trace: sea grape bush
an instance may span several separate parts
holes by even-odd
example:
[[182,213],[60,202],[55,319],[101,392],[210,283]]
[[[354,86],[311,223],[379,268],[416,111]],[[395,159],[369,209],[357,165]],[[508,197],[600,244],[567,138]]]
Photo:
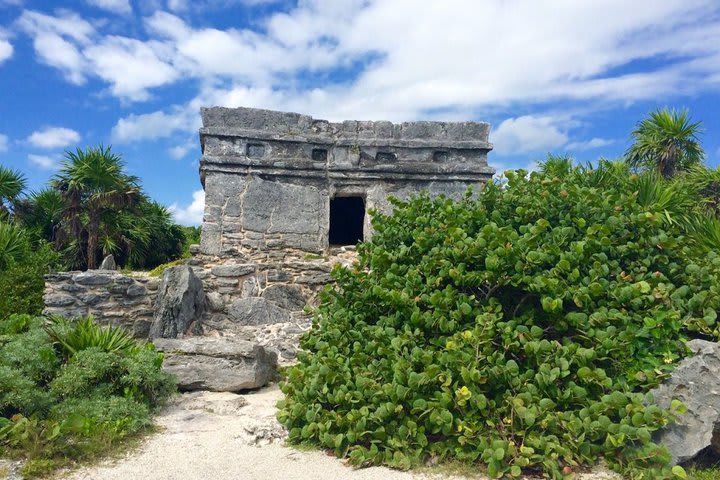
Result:
[[327,288],[315,313],[313,329],[303,337],[299,364],[288,371],[279,418],[288,429],[290,442],[321,445],[356,465],[383,464],[404,469],[431,459],[481,463],[492,478],[533,473],[563,479],[582,465],[593,465],[603,456],[610,467],[633,479],[683,477],[682,468],[668,469],[666,449],[653,443],[651,434],[684,410],[678,402],[668,412],[652,404],[646,392],[663,380],[686,353],[685,342],[689,336],[717,337],[716,312],[720,306],[720,256],[693,241],[665,209],[638,192],[643,177],[612,174],[618,165],[603,163],[595,170],[556,160],[543,164],[541,172],[506,172],[506,182],[489,183],[478,195],[469,193],[460,202],[422,195],[407,202],[396,201],[392,216],[375,214],[373,241],[358,246],[358,261],[353,267],[334,269],[335,286]]

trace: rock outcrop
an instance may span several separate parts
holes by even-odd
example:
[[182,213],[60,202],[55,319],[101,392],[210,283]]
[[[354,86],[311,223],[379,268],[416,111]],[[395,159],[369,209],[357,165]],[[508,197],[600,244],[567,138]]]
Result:
[[200,320],[206,308],[206,300],[202,282],[195,274],[191,267],[183,265],[169,268],[164,271],[156,302],[153,323],[150,330],[150,338],[175,338],[186,333],[193,323]]
[[200,390],[235,392],[243,390],[260,388],[276,378],[277,354],[268,351],[256,343],[241,339],[224,337],[215,338],[205,337],[189,337],[182,339],[154,339],[155,348],[164,353],[163,369],[177,376],[178,388],[183,391]]
[[669,408],[672,400],[677,399],[687,407],[687,412],[679,416],[675,422],[658,431],[654,440],[666,446],[670,451],[673,464],[686,462],[694,457],[702,450],[709,446],[720,454],[720,344],[696,339],[686,344],[694,352],[694,356],[682,360],[672,374],[671,378],[652,392],[655,403],[664,408]]

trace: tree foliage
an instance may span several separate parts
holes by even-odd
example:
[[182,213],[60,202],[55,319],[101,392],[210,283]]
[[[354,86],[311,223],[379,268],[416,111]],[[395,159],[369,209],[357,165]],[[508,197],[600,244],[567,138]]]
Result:
[[432,458],[482,463],[492,478],[538,472],[555,479],[604,457],[611,467],[634,479],[671,477],[666,450],[651,441],[652,433],[683,410],[679,404],[667,412],[651,404],[645,393],[664,379],[685,352],[685,341],[689,335],[717,338],[716,313],[720,306],[720,256],[701,241],[676,214],[684,209],[679,193],[650,175],[632,175],[622,163],[602,162],[597,169],[574,166],[568,158],[550,158],[537,173],[507,172],[506,182],[489,183],[481,193],[456,201],[420,196],[408,202],[396,201],[393,215],[375,215],[373,241],[358,246],[358,262],[351,268],[335,268],[336,285],[323,293],[311,331],[303,337],[298,366],[289,369],[279,419],[289,430],[290,442],[322,445],[356,465],[383,464],[406,468]]
[[140,269],[152,268],[181,257],[186,243],[184,228],[175,224],[167,208],[152,200],[144,193],[136,177],[125,174],[123,160],[108,147],[98,146],[67,153],[63,168],[51,181],[50,187],[23,197],[15,193],[13,199],[13,220],[24,228],[31,242],[50,241],[62,256],[66,268],[75,269],[96,268],[102,255],[113,254],[120,265]]
[[111,147],[89,147],[84,151],[78,148],[75,152],[66,152],[66,158],[60,172],[52,182],[53,187],[60,192],[64,200],[63,223],[66,231],[72,238],[81,242],[85,254],[84,259],[88,268],[93,269],[98,267],[99,237],[104,225],[103,218],[106,213],[131,208],[137,204],[140,192],[137,178],[124,173],[124,165],[119,155],[111,152]]
[[9,208],[15,201],[26,187],[27,181],[23,174],[15,170],[0,165],[0,216],[5,215],[9,212]]
[[699,141],[698,136],[701,126],[700,122],[691,122],[687,110],[670,110],[666,108],[651,112],[647,118],[641,120],[632,134],[634,142],[626,153],[627,162],[634,168],[653,170],[665,178],[670,178],[678,172],[687,170],[702,163],[704,156],[704,151]]

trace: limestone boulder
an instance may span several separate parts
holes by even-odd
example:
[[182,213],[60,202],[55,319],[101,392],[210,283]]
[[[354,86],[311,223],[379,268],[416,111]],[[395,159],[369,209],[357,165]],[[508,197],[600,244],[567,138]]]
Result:
[[230,337],[187,337],[183,339],[155,339],[154,344],[158,350],[164,352],[163,370],[176,375],[180,391],[202,390],[235,392],[243,390],[260,388],[276,378],[277,362],[277,355],[254,342]]
[[264,298],[258,297],[250,297],[237,300],[230,305],[228,309],[228,315],[233,322],[239,325],[248,326],[257,326],[288,322],[291,320],[289,311]]
[[720,451],[720,429],[720,344],[697,339],[686,343],[695,355],[682,360],[667,381],[652,391],[655,403],[664,408],[669,408],[673,398],[681,401],[687,408],[687,412],[679,417],[675,422],[656,432],[655,441],[666,446],[671,454],[673,464],[686,462],[691,459],[707,446],[719,453]]
[[103,259],[99,268],[101,270],[117,270],[117,264],[112,254],[108,255]]
[[169,268],[164,271],[155,305],[155,311],[152,325],[150,329],[150,338],[175,338],[179,335],[185,334],[194,322],[198,322],[206,309],[206,299],[201,280],[196,276],[191,267],[183,265]]

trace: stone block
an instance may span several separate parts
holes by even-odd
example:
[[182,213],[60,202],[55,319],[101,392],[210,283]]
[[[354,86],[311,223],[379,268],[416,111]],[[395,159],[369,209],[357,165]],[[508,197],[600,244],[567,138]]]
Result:
[[247,275],[255,272],[256,268],[256,264],[230,264],[226,265],[219,265],[211,268],[211,274],[218,277],[238,277]]
[[248,341],[229,338],[188,337],[183,339],[158,339],[154,341],[156,348],[164,353],[163,369],[175,375],[178,381],[178,388],[185,391],[192,390],[227,391],[234,392],[250,389],[260,388],[276,378],[277,357],[275,353],[266,351],[262,346]]
[[101,291],[97,293],[90,292],[79,294],[77,295],[77,299],[84,305],[92,306],[97,304],[101,302],[107,301],[110,296],[108,292],[103,292]]
[[72,294],[76,294],[80,292],[84,292],[88,289],[86,287],[72,283],[70,283],[66,284],[60,285],[59,289]]
[[126,292],[127,296],[132,297],[145,296],[148,292],[146,287],[140,284],[133,284],[128,287]]
[[85,285],[91,285],[95,286],[100,285],[106,285],[111,283],[116,279],[116,275],[105,271],[91,270],[74,275],[73,279],[76,284]]
[[307,300],[303,293],[301,288],[296,285],[275,284],[268,287],[263,291],[262,297],[285,309],[292,311],[298,311],[303,309],[307,302]]
[[50,294],[44,296],[44,304],[48,307],[66,307],[75,304],[75,298],[69,295],[57,294]]
[[235,301],[228,307],[228,315],[234,322],[240,325],[250,325],[252,326],[265,325],[287,322],[291,319],[289,312],[264,298],[254,297],[249,298],[243,298]]

